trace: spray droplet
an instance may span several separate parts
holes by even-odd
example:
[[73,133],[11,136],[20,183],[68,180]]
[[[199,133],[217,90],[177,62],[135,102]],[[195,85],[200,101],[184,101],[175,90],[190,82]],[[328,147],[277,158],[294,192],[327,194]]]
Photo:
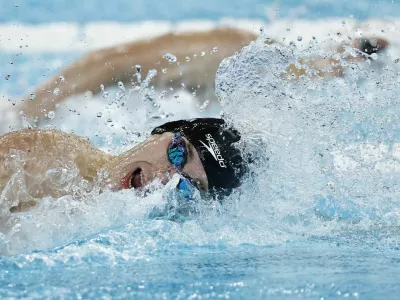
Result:
[[398,58],[394,60],[394,63],[399,63],[400,59]]
[[119,89],[124,90],[125,90],[125,89],[124,85],[122,81],[119,81],[118,84]]
[[302,36],[298,36],[297,39],[297,41],[302,41],[303,37],[302,39]]
[[212,51],[215,52],[217,52],[218,48],[217,47],[213,47]]
[[62,92],[61,91],[58,87],[54,89],[53,92],[54,95],[58,95]]
[[165,53],[167,54],[164,54],[163,58],[167,59],[169,63],[173,63],[177,61],[177,60],[176,56],[170,53]]
[[63,76],[59,76],[59,80],[62,82],[65,82],[65,78]]
[[190,57],[186,56],[186,61],[189,62],[190,62]]
[[137,65],[135,66],[137,73],[139,73],[141,72],[141,65]]
[[111,117],[110,119],[109,117],[107,120],[108,123],[111,123],[112,121]]
[[167,68],[163,68],[161,69],[162,73],[165,73],[163,74],[167,73]]
[[201,111],[204,111],[208,106],[210,102],[211,101],[207,100],[205,101],[204,101],[202,105],[199,107]]
[[7,74],[5,77],[6,80],[9,80],[11,76],[12,75]]
[[205,57],[205,52],[204,51],[202,52],[201,53],[202,58],[204,55]]
[[13,61],[9,61],[10,64],[13,64]]
[[102,117],[102,113],[100,112],[98,112],[97,115],[98,118]]
[[50,120],[54,119],[55,115],[55,112],[53,111],[49,111],[47,115]]
[[35,99],[36,95],[35,97],[35,93],[31,93],[30,95],[30,99],[31,101]]

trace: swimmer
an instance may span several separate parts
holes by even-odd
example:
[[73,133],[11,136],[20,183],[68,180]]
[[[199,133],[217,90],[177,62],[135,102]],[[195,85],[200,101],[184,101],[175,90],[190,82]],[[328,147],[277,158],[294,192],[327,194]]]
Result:
[[76,172],[80,181],[89,184],[98,184],[101,190],[117,191],[123,189],[135,189],[144,192],[149,183],[157,179],[164,185],[175,175],[180,176],[175,191],[190,200],[196,190],[211,197],[230,194],[232,190],[240,185],[247,168],[241,153],[235,145],[241,138],[239,132],[225,123],[222,119],[207,118],[175,121],[156,127],[147,140],[121,155],[113,156],[93,147],[87,139],[55,130],[27,129],[9,133],[0,137],[0,187],[2,208],[6,203],[12,213],[25,211],[37,205],[39,199],[48,196],[56,198],[66,195],[73,195],[79,182],[74,182],[72,187],[61,180],[70,173]]
[[[30,121],[38,118],[37,126],[48,111],[55,111],[58,105],[64,101],[70,96],[87,92],[94,94],[101,92],[100,86],[115,86],[118,81],[128,85],[140,85],[137,79],[138,69],[144,78],[150,69],[157,69],[159,74],[152,79],[151,86],[162,87],[182,88],[182,82],[189,93],[196,92],[198,99],[216,101],[214,90],[215,75],[222,60],[232,55],[257,38],[257,34],[252,33],[238,29],[226,28],[219,28],[203,32],[171,33],[148,40],[131,42],[121,45],[91,52],[85,55],[42,84],[32,92],[36,100],[30,101],[31,93],[26,96],[23,102],[18,105],[15,111],[17,115],[22,111]],[[359,61],[365,60],[368,55],[382,51],[388,47],[388,42],[381,38],[363,38],[355,39],[349,43],[339,46],[335,51],[340,53],[344,51],[344,46],[352,46],[360,51],[360,55],[356,57],[348,57],[348,60],[355,59]],[[344,71],[340,61],[330,58],[318,58],[310,61],[301,60],[300,64],[308,66],[318,70],[319,77],[324,78],[342,76]],[[290,65],[289,70],[297,78],[305,74],[307,70]],[[169,52],[175,56],[165,57]],[[269,43],[276,43],[272,39]],[[57,89],[57,93],[53,92]]]

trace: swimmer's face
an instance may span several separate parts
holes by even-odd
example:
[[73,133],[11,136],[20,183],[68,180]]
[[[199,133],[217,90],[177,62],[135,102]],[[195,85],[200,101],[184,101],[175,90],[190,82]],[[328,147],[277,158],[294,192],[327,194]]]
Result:
[[158,135],[153,135],[144,142],[130,150],[115,158],[110,169],[111,174],[110,181],[111,188],[115,190],[132,188],[141,190],[155,179],[159,179],[164,185],[168,182],[176,172],[180,172],[196,181],[200,189],[206,190],[208,187],[207,177],[197,152],[191,143],[184,137],[184,147],[186,147],[187,158],[181,170],[177,171],[168,158],[167,151],[174,138],[174,134],[169,132]]

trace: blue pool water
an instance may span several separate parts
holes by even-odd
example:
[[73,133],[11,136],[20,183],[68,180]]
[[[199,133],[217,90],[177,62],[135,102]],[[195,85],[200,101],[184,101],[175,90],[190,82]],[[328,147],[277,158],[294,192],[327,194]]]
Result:
[[[329,82],[302,82],[298,85],[281,81],[277,75],[287,63],[319,49],[294,50],[270,48],[259,41],[222,65],[217,78],[216,90],[226,114],[236,122],[250,143],[256,140],[253,150],[262,157],[268,155],[254,169],[254,178],[223,203],[203,207],[202,214],[182,223],[151,219],[152,207],[164,204],[160,193],[141,198],[131,191],[95,195],[83,203],[67,197],[44,200],[38,209],[16,215],[10,221],[11,232],[0,233],[0,299],[222,299],[398,299],[400,259],[400,170],[399,85],[398,48],[381,59],[386,67],[372,74],[361,67],[353,66],[347,77]],[[91,24],[138,22],[146,20],[179,22],[197,19],[217,21],[224,17],[267,20],[266,11],[275,11],[277,18],[306,18],[319,27],[331,17],[348,18],[399,18],[400,12],[399,1],[291,1],[279,1],[276,9],[274,3],[256,0],[236,1],[160,1],[151,5],[149,1],[41,0],[3,1],[0,13],[0,74],[1,102],[17,102],[31,88],[86,51],[85,47],[56,49],[42,27],[38,29],[41,40],[29,44],[10,34],[22,26],[32,35],[37,26],[63,21],[80,29]],[[111,111],[103,98],[83,108],[79,98],[75,107],[80,115],[68,109],[55,113],[65,118],[54,125],[86,135],[94,142],[112,149],[119,146],[122,135],[118,128],[92,121],[100,109],[118,119],[119,110]],[[181,117],[191,117],[201,112],[182,108]],[[295,31],[298,23],[280,25],[284,32]],[[121,119],[118,124],[129,126],[129,121]],[[375,25],[378,32],[389,27]],[[64,32],[66,39],[74,27]]]

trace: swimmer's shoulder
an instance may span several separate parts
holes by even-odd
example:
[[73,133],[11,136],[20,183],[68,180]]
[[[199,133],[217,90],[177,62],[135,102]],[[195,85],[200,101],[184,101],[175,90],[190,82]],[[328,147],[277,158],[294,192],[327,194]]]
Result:
[[56,129],[21,129],[23,130],[13,131],[3,135],[0,138],[0,152],[7,152],[12,149],[30,152],[31,149],[40,148],[44,150],[63,147],[71,150],[84,147],[93,147],[89,139],[70,133],[63,132]]

